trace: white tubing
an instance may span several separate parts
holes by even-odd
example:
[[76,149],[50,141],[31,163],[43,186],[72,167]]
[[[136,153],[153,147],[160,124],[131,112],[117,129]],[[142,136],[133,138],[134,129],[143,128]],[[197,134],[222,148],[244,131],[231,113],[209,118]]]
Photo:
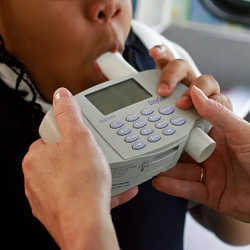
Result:
[[110,80],[117,80],[123,78],[121,77],[126,77],[130,75],[134,75],[138,73],[122,56],[119,52],[114,53],[108,52],[101,56],[97,59],[97,63],[99,66],[103,74]]
[[216,146],[216,144],[214,140],[210,137],[202,130],[197,127],[192,130],[188,141],[185,147],[185,151],[197,162],[199,163],[203,162],[209,158],[214,151]]

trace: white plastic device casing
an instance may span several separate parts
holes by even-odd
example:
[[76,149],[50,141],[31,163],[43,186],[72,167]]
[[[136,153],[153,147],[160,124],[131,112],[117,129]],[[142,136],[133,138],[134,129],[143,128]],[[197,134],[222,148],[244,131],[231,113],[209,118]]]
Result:
[[[211,155],[215,148],[215,143],[204,131],[207,127],[208,123],[199,117],[194,109],[186,111],[178,109],[175,105],[177,99],[186,91],[187,87],[180,83],[170,98],[162,98],[158,96],[156,90],[161,74],[160,70],[152,70],[139,73],[124,60],[120,54],[116,53],[108,53],[101,56],[97,62],[106,77],[111,80],[86,90],[76,95],[75,97],[82,111],[84,123],[89,127],[103,151],[110,165],[112,173],[112,196],[119,194],[150,179],[154,176],[175,166],[183,152],[186,151],[192,158],[198,162],[204,161]],[[110,123],[113,121],[126,119],[126,109],[122,109],[106,116],[102,116],[98,117],[100,113],[89,101],[86,96],[99,90],[110,87],[132,78],[138,82],[146,89],[152,93],[152,98],[135,104],[128,107],[129,112],[138,113],[146,105],[150,105],[154,108],[155,112],[161,107],[165,105],[173,105],[176,113],[163,117],[170,120],[178,115],[186,118],[186,125],[175,127],[176,133],[171,136],[165,136],[161,134],[162,140],[156,143],[148,143],[146,147],[140,150],[132,150],[130,144],[124,142],[124,137],[117,135],[117,130],[110,129]],[[57,142],[61,139],[53,115],[52,110],[47,113],[40,126],[39,132],[44,141],[51,143]],[[141,136],[141,139],[147,143],[146,137]]]

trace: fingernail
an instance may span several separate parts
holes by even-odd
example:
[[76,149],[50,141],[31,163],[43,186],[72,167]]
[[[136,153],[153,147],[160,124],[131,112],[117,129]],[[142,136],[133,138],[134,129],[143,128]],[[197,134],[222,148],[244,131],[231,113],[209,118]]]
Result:
[[179,101],[184,102],[190,101],[190,100],[189,96],[183,96],[179,98]]
[[170,86],[163,83],[164,84],[160,84],[158,89],[158,93],[162,96],[169,95],[171,88]]
[[162,45],[159,45],[155,46],[155,49],[160,52],[164,52],[166,49],[166,47]]
[[166,49],[165,46],[156,46],[155,49],[155,58],[156,56],[159,60],[162,56],[163,58],[163,53]]
[[70,97],[72,96],[72,95],[70,91],[69,91],[65,88],[60,88],[56,90],[54,94],[54,100],[57,101],[61,99],[67,97],[65,98]]

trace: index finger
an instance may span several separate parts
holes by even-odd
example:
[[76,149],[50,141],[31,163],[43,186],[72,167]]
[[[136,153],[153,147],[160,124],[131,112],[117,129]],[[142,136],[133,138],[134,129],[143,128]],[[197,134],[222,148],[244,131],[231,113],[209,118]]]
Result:
[[167,66],[163,69],[162,74],[160,80],[160,85],[159,83],[158,91],[161,96],[170,96],[176,87],[178,83],[182,82],[188,86],[190,86],[192,82],[196,77],[196,74],[192,68],[189,63],[182,59],[177,59],[166,65]]

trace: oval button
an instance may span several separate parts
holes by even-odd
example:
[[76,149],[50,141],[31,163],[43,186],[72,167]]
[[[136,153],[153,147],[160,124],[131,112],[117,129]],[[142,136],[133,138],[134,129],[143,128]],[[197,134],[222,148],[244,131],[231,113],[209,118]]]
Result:
[[148,121],[152,122],[156,122],[160,120],[161,118],[162,117],[158,115],[154,115],[149,117],[148,116]]
[[122,129],[118,130],[117,134],[121,136],[129,135],[128,134],[132,131],[131,130],[130,128],[120,128]]
[[149,135],[153,133],[153,129],[151,128],[144,128],[146,129],[142,129],[140,132],[141,135]]
[[165,115],[169,115],[173,113],[174,113],[175,110],[173,106],[162,106],[164,107],[160,107],[159,110],[158,110],[160,114]]
[[147,140],[152,143],[153,143],[157,142],[161,140],[161,136],[156,134],[154,135],[149,136]]
[[167,128],[163,130],[162,133],[163,135],[170,136],[174,134],[175,134],[176,130],[173,128]]
[[129,115],[126,117],[126,121],[131,122],[133,122],[139,119],[139,115]]
[[156,128],[158,129],[162,129],[167,127],[168,126],[168,122],[166,121],[162,121],[156,124],[155,125]]
[[125,123],[122,121],[113,121],[112,123],[111,121],[110,127],[113,129],[117,129],[122,127]]
[[146,108],[141,111],[141,114],[144,115],[149,115],[153,113],[155,111],[153,109],[149,107],[150,108]]
[[125,141],[125,142],[129,143],[136,142],[134,141],[138,140],[139,136],[137,135],[129,135],[131,136],[126,136]]
[[144,145],[146,144],[141,141],[140,141],[138,142],[137,142],[132,145],[132,149],[137,150],[143,149],[146,145]]
[[171,120],[171,124],[175,126],[181,126],[185,124],[186,122],[186,120],[182,117],[178,117],[176,118],[172,118]]
[[139,129],[144,127],[148,124],[144,121],[138,121],[134,123],[133,126],[134,128]]

